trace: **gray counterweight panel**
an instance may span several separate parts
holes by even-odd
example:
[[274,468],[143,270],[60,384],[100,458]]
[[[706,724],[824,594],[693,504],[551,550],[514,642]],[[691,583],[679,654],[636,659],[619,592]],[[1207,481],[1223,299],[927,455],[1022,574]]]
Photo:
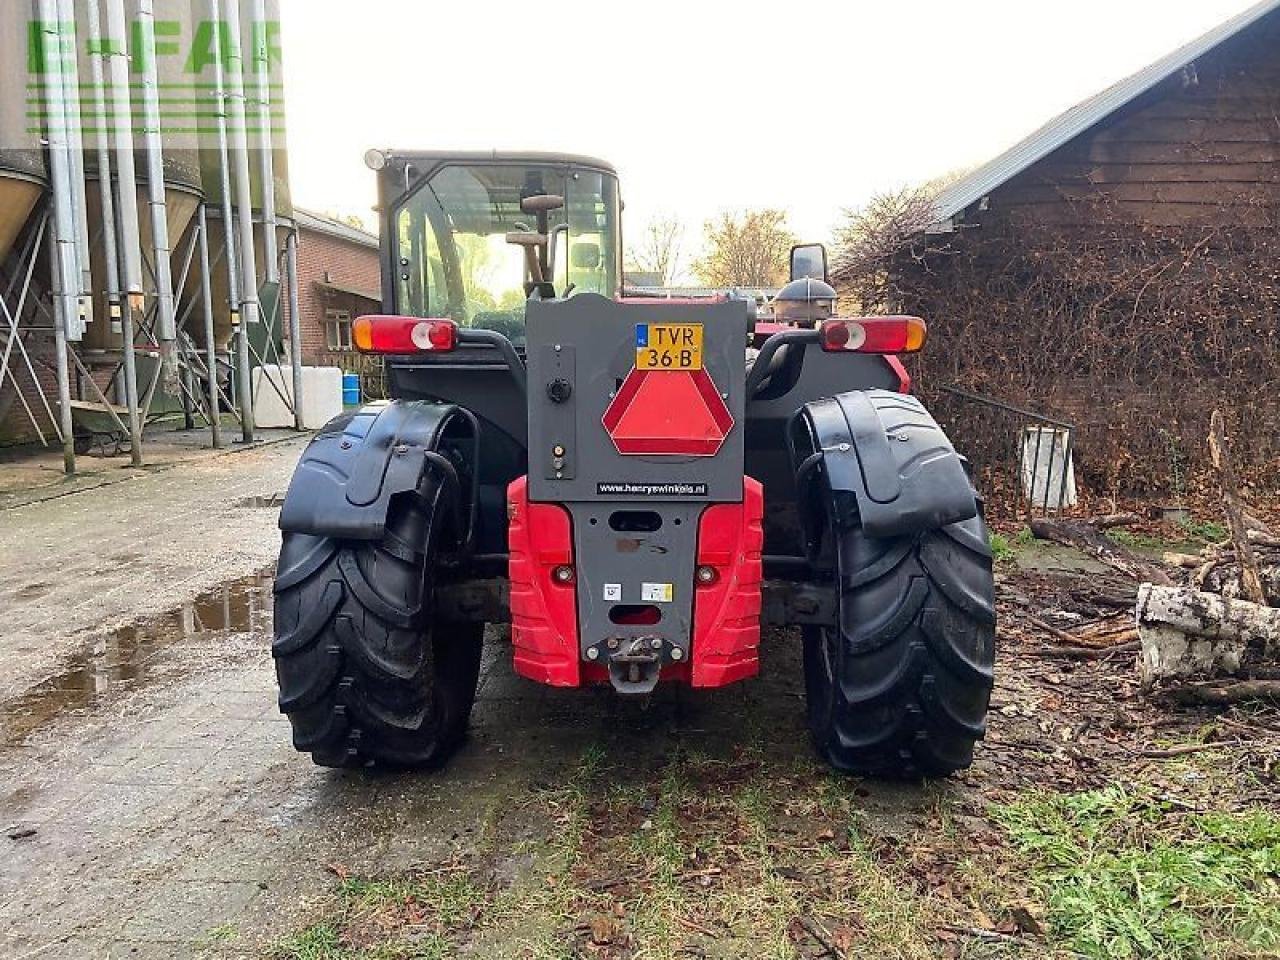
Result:
[[[637,504],[738,502],[743,496],[745,349],[749,319],[744,301],[657,304],[617,302],[594,294],[583,294],[563,300],[529,302],[526,315],[529,411],[529,492],[531,501],[570,503],[626,500]],[[703,327],[703,365],[728,407],[734,423],[715,456],[621,455],[603,426],[603,417],[614,395],[636,364],[636,326],[644,324],[697,324]]]
[[[698,524],[704,505],[691,503],[638,504],[634,502],[600,502],[571,504],[577,575],[578,615],[582,652],[611,638],[658,637],[688,653],[692,631],[692,604]],[[609,518],[616,513],[646,512],[646,506],[661,514],[662,524],[656,531],[613,530]],[[657,624],[620,624],[609,618],[615,607],[653,607],[661,616]],[[646,584],[651,590],[670,585],[670,599],[659,599],[653,594],[645,595]]]

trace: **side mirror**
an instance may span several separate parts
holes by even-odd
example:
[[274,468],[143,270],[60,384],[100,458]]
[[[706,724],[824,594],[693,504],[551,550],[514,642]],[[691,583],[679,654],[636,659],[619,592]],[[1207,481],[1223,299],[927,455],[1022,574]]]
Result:
[[542,214],[561,209],[565,206],[564,196],[549,194],[528,196],[521,199],[520,206],[521,211],[527,215]]
[[826,282],[828,277],[827,254],[825,247],[821,244],[805,244],[792,247],[790,255],[790,279],[794,281],[800,279],[811,279]]

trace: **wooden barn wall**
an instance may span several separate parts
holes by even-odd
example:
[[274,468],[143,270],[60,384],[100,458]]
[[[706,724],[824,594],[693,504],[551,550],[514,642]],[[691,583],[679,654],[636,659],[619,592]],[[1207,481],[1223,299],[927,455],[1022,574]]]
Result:
[[1280,200],[1280,15],[1272,14],[1253,28],[1230,41],[993,192],[988,217],[1016,214],[1048,223],[1078,223],[1090,218],[1092,202],[1106,201],[1120,217],[1163,226],[1197,224],[1266,225]]
[[[879,306],[928,317],[931,344],[912,364],[919,391],[977,466],[999,471],[1016,460],[1017,423],[944,391],[950,385],[1076,422],[1078,476],[1093,493],[1133,493],[1178,499],[1209,475],[1204,439],[1213,407],[1225,410],[1245,473],[1257,484],[1256,496],[1280,496],[1280,11],[1148,92],[992,193],[986,210],[970,213],[956,233],[918,239],[884,269]],[[988,482],[987,492],[999,501],[1000,483]]]

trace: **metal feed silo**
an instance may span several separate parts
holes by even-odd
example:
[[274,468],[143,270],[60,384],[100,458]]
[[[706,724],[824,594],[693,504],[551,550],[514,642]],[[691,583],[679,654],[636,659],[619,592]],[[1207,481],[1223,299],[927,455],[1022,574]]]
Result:
[[0,149],[0,261],[8,257],[20,233],[39,201],[46,187],[47,182],[42,158],[39,152],[29,151]]
[[[40,134],[27,118],[28,85],[18,76],[12,76],[9,81],[0,84],[0,264],[8,257],[22,229],[41,200],[48,183]],[[28,55],[28,25],[30,9],[27,3],[9,1],[0,16],[0,63],[25,63]]]
[[[280,63],[279,0],[258,3],[253,0],[239,0],[239,46],[245,107],[244,145],[250,186],[248,193],[253,229],[253,256],[259,293],[268,271],[267,223],[274,221],[274,251],[277,261],[294,226],[284,129],[284,95]],[[196,77],[208,92],[207,109],[214,115],[201,142],[199,158],[203,190],[207,201],[208,239],[212,264],[211,281],[217,349],[226,350],[233,334],[232,314],[239,312],[239,304],[233,304],[227,257],[225,213],[230,208],[234,219],[240,216],[235,185],[237,139],[231,126],[236,122],[229,108],[223,117],[228,127],[226,169],[217,139],[217,90],[219,65],[223,70],[222,85],[225,96],[230,96],[233,80],[228,71],[232,65],[216,60],[217,49],[213,53]],[[264,123],[263,99],[259,94],[259,77],[254,53],[264,41],[269,62]],[[193,308],[201,296],[200,276],[190,274],[181,293],[181,309]],[[263,147],[270,143],[271,190],[264,191]],[[229,7],[236,0],[218,0],[217,7],[224,23],[234,18]],[[264,210],[264,193],[272,194],[272,216]],[[233,248],[242,240],[239,233],[233,237]]]
[[[177,284],[186,260],[187,247],[179,242],[193,222],[203,195],[197,132],[198,92],[185,67],[203,15],[204,0],[157,0],[153,7],[157,36],[164,38],[153,47],[144,41],[136,1],[126,2],[130,124],[133,130],[137,206],[140,213],[136,240],[141,254],[146,302],[154,309],[157,296],[156,242],[151,217],[150,162],[146,134],[148,102],[147,61],[154,63],[160,135],[158,139],[161,163],[169,268],[173,286]],[[101,238],[102,214],[97,138],[106,128],[94,102],[92,83],[85,83],[82,110],[85,131],[85,167],[90,233]],[[122,347],[119,324],[91,323],[83,341],[88,360],[97,360],[95,354],[107,351],[106,362]],[[108,318],[109,281],[104,244],[94,243],[91,252],[95,317]],[[76,2],[78,71],[83,83],[93,76],[89,38],[92,5],[84,0]],[[103,14],[99,27],[106,42],[112,42],[106,16],[111,0],[97,0]]]
[[[265,0],[0,0],[0,268],[7,281],[22,279],[16,322],[48,329],[48,297],[54,301],[54,344],[38,335],[41,363],[57,362],[57,396],[31,376],[36,394],[29,405],[20,397],[39,440],[61,437],[67,472],[74,472],[73,418],[90,408],[120,423],[125,408],[134,463],[141,464],[142,425],[150,415],[181,400],[188,423],[194,414],[216,424],[230,344],[235,343],[236,402],[246,441],[253,438],[250,370],[258,363],[279,363],[281,254],[293,227],[284,140],[278,3]],[[45,223],[43,247],[22,241],[24,226]],[[233,337],[231,300],[247,319],[245,336]],[[228,236],[239,247],[234,259],[224,253]],[[220,92],[213,87],[218,74],[226,81]],[[16,264],[19,242],[26,267]]]

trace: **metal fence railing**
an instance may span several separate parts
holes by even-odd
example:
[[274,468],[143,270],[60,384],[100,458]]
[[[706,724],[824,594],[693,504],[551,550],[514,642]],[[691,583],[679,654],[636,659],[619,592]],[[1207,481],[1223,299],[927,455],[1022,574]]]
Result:
[[[1076,425],[1064,420],[953,386],[941,386],[941,391],[964,402],[998,414],[995,422],[983,423],[983,432],[988,434],[988,442],[982,445],[996,460],[1016,462],[1016,479],[1019,496],[1019,514],[1025,509],[1026,516],[1059,512],[1075,505],[1077,498],[1073,460]],[[990,434],[992,430],[1003,432],[1005,436],[990,443]]]
[[359,375],[360,383],[361,403],[387,399],[386,372],[382,357],[366,355],[354,350],[329,351],[324,358],[324,364],[341,368],[345,373],[354,373]]

